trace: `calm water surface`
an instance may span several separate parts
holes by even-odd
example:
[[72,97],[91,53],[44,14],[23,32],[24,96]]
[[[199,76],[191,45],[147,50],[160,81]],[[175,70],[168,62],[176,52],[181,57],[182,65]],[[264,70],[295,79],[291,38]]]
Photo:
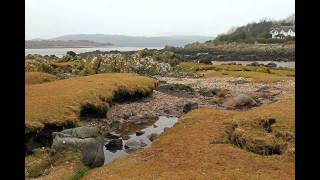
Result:
[[[143,148],[145,148],[151,146],[152,142],[146,137],[152,133],[156,133],[160,135],[160,134],[164,132],[164,128],[169,128],[173,127],[176,122],[178,122],[178,118],[176,117],[172,117],[160,116],[158,120],[152,125],[146,128],[142,129],[145,133],[139,136],[136,136],[136,134],[131,134],[129,140],[132,140],[142,141],[148,145]],[[128,155],[128,154],[125,149],[125,144],[128,140],[123,140],[123,146],[122,150],[117,150],[113,152],[110,151],[105,148],[107,147],[104,147],[105,163],[106,164],[110,163],[111,162],[115,159],[119,157]]]

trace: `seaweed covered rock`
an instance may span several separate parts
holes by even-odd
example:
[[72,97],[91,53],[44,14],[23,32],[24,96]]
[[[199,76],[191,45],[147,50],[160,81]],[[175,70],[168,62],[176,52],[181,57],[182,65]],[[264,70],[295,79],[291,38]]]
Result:
[[103,139],[100,134],[98,129],[93,127],[79,127],[77,128],[67,129],[60,132],[53,132],[53,138],[54,136],[53,143],[51,149],[56,152],[62,152],[66,150],[80,151],[82,155],[82,160],[85,165],[91,167],[98,167],[104,164],[103,141]]
[[228,90],[224,89],[212,88],[214,89],[203,88],[199,90],[199,94],[206,97],[212,97],[214,96],[223,97],[227,95],[229,93]]
[[195,96],[195,92],[194,89],[187,85],[181,84],[163,84],[165,85],[160,85],[157,89],[158,91],[175,96],[182,97],[184,97],[191,98]]

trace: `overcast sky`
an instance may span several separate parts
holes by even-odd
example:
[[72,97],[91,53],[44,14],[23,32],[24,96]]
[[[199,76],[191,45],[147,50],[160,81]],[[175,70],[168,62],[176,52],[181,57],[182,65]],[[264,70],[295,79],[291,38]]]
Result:
[[42,38],[51,38],[68,34],[115,34],[145,36],[182,35],[198,35],[215,36],[228,30],[233,26],[240,26],[267,17],[275,20],[282,19],[295,12],[295,0],[193,0],[26,0],[25,13],[25,39]]

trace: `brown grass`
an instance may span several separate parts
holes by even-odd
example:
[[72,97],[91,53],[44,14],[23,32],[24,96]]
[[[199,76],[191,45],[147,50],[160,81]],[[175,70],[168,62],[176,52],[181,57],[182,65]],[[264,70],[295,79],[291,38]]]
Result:
[[135,74],[121,73],[112,73],[108,74],[101,74],[82,77],[78,77],[41,84],[27,85],[26,84],[25,91],[26,133],[41,129],[46,125],[51,125],[60,126],[79,123],[80,111],[84,106],[96,108],[95,110],[106,109],[114,97],[117,92],[126,93],[127,96],[138,94],[145,95],[152,92],[157,84],[156,80],[150,78],[139,76]]
[[25,84],[39,84],[47,82],[55,81],[57,79],[56,76],[46,73],[36,72],[25,72]]
[[249,122],[254,120],[259,117],[273,117],[277,119],[277,123],[274,124],[273,128],[281,131],[285,130],[294,131],[294,99],[287,99],[280,102],[263,106],[244,112],[240,112],[212,109],[200,109],[192,111],[180,120],[175,126],[159,136],[152,146],[147,149],[138,151],[126,157],[119,158],[110,164],[93,170],[88,172],[84,179],[184,179],[295,179],[294,158],[285,154],[281,155],[265,156],[253,153],[240,148],[232,144],[210,144],[209,141],[224,141],[226,137],[225,131],[231,120],[245,121]]

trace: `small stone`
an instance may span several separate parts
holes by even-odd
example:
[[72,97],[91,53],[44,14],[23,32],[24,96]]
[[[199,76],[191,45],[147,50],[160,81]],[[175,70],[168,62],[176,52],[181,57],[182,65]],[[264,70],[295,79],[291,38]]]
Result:
[[195,102],[191,103],[190,102],[186,104],[185,105],[183,108],[183,112],[187,113],[188,112],[194,109],[197,109],[198,107],[198,103]]
[[146,137],[151,141],[154,141],[158,136],[158,134],[156,133],[152,133]]

